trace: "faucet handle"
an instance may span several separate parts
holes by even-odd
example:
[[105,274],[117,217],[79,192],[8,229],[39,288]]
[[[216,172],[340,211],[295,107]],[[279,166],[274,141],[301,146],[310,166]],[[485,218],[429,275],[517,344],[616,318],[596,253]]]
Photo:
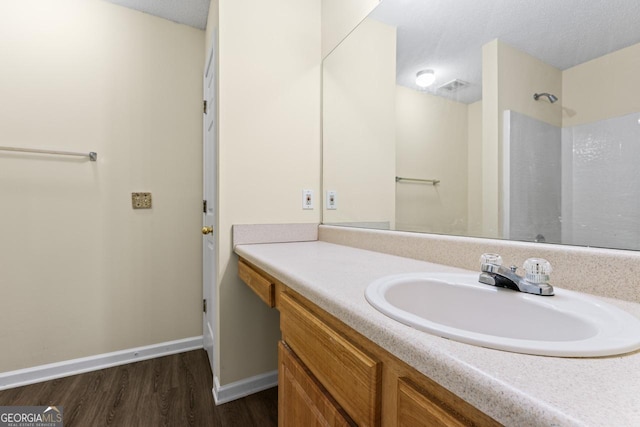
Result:
[[547,260],[540,258],[529,258],[524,262],[525,276],[527,281],[537,284],[548,283],[552,269],[551,264]]
[[483,264],[491,264],[498,265],[498,266],[502,265],[502,257],[498,254],[490,253],[486,253],[481,255],[480,259],[480,263]]

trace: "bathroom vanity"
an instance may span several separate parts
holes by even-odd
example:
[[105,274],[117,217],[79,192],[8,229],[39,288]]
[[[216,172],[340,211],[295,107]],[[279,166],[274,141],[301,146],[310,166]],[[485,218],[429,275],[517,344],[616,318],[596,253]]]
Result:
[[268,305],[280,310],[282,339],[279,345],[279,415],[284,426],[318,425],[359,425],[363,426],[394,425],[396,420],[398,425],[463,426],[469,425],[496,426],[500,424],[372,342],[283,283],[242,258],[239,262],[239,275]]
[[[640,352],[604,358],[565,358],[534,356],[489,349],[450,340],[413,329],[383,315],[368,304],[364,295],[367,284],[386,275],[422,271],[460,273],[469,271],[447,266],[319,241],[308,242],[237,245],[234,251],[240,256],[238,276],[270,306],[279,310],[282,339],[279,345],[279,414],[282,425],[312,425],[321,417],[330,425],[482,425],[554,426],[585,425],[638,425],[640,421]],[[605,300],[640,318],[640,305],[617,300]],[[464,310],[463,306],[451,310]]]

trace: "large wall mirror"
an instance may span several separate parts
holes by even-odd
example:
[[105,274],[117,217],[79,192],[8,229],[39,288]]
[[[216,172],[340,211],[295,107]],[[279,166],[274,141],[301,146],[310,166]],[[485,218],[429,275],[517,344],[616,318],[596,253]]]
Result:
[[334,194],[334,203],[323,204],[323,223],[351,226],[636,250],[640,249],[640,29],[640,3],[636,0],[509,0],[382,0],[378,7],[323,60],[323,191]]

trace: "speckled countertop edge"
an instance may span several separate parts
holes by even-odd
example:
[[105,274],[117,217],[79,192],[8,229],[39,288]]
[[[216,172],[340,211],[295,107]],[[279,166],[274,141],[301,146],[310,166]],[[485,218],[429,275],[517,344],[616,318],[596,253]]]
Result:
[[[574,359],[533,356],[482,348],[445,339],[403,325],[381,314],[366,302],[363,291],[371,281],[388,274],[419,271],[469,272],[456,268],[323,242],[237,245],[237,253],[278,279],[377,344],[505,425],[531,426],[640,425],[640,352],[608,358]],[[634,314],[640,318],[640,305],[617,300],[603,299]]]

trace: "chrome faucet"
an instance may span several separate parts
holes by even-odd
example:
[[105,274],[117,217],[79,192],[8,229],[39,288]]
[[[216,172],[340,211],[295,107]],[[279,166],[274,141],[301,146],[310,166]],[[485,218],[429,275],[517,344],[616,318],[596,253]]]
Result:
[[525,273],[524,277],[517,274],[517,267],[513,266],[506,268],[502,266],[502,258],[497,254],[487,254],[482,255],[480,259],[482,272],[478,280],[482,283],[498,287],[506,288],[522,292],[546,296],[550,296],[554,295],[554,289],[548,282],[551,271],[551,266],[549,262],[540,258],[531,258],[526,260],[524,264]]

